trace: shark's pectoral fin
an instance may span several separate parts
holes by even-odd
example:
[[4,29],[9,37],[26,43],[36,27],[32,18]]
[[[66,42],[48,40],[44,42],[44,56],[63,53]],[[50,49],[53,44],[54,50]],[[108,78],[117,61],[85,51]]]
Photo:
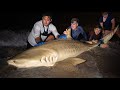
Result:
[[71,61],[74,66],[78,64],[84,63],[86,60],[79,58],[71,58]]

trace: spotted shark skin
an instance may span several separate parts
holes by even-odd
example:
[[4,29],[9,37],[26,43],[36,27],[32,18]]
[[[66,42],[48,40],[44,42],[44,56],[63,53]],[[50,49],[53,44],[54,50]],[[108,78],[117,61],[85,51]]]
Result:
[[[8,59],[8,64],[11,65],[15,66],[19,68],[23,68],[36,67],[44,66],[48,67],[50,66],[54,66],[56,62],[61,61],[68,58],[73,57],[75,57],[86,51],[87,51],[99,45],[95,44],[97,45],[91,45],[87,43],[80,42],[72,39],[70,35],[71,31],[69,28],[67,31],[66,29],[67,35],[67,40],[59,39],[48,42],[47,41],[44,45],[31,48],[32,49],[27,50],[20,54],[9,60]],[[109,41],[105,39],[109,39],[114,35],[112,34],[111,34],[106,37],[108,38],[104,38],[105,41]],[[80,58],[79,63],[82,63],[86,61],[86,60],[81,59]]]

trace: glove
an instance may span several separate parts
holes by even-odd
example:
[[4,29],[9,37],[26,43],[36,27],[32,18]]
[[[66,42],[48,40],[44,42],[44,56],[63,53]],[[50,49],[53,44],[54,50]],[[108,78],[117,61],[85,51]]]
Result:
[[60,35],[57,37],[60,39],[62,39],[66,40],[67,38],[68,37],[64,34]]
[[40,46],[46,43],[42,41],[39,42],[39,43],[34,46]]

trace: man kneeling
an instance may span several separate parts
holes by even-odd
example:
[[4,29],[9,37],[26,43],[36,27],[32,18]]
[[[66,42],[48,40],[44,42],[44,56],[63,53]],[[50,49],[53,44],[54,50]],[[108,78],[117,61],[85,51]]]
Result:
[[39,21],[35,23],[33,28],[28,37],[27,48],[27,49],[32,47],[35,46],[39,46],[43,44],[45,43],[43,42],[47,42],[55,39],[56,37],[57,39],[59,34],[56,28],[51,22],[52,22],[52,18],[50,14],[47,13],[42,16],[42,20]]

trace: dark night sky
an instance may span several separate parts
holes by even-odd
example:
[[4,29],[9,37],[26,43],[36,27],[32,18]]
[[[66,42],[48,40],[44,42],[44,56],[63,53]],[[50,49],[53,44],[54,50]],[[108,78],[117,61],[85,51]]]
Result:
[[[33,3],[32,1],[25,3],[17,1],[18,2],[14,2],[15,4],[7,2],[6,7],[5,7],[4,3],[3,6],[0,6],[0,12],[1,10],[0,17],[0,30],[7,29],[12,29],[16,30],[21,29],[26,29],[24,28],[30,29],[32,28],[34,23],[39,20],[41,19],[41,14],[43,14],[45,12],[51,12],[53,15],[53,22],[58,28],[59,29],[62,27],[64,30],[70,23],[70,19],[74,17],[78,17],[80,19],[80,23],[81,25],[85,25],[93,23],[96,23],[99,16],[102,10],[103,11],[110,11],[114,13],[116,17],[119,17],[120,15],[120,7],[117,7],[119,6],[115,4],[118,2],[112,2],[109,0],[109,3],[106,8],[106,4],[107,2],[103,4],[102,1],[98,1],[98,0],[92,2],[88,1],[86,1],[83,3],[77,3],[81,1],[78,0],[78,2],[74,1],[74,2],[69,1],[69,4],[66,0],[66,2],[60,1],[57,0],[57,1],[53,3],[52,1],[38,2]],[[31,3],[33,4],[30,4]]]
[[[43,12],[14,12],[10,13],[6,12],[7,13],[2,13],[4,14],[0,16],[1,20],[0,22],[1,26],[0,25],[1,30],[8,29],[16,30],[27,29],[32,29],[34,23],[42,18],[41,17],[41,16]],[[91,22],[94,23],[98,22],[97,21],[97,19],[100,14],[100,12],[83,12],[77,11],[79,12],[51,12],[53,17],[53,24],[60,30],[58,31],[62,31],[59,29],[63,29],[65,30],[70,24],[70,22],[71,18],[75,17],[79,18],[80,22],[80,25],[85,26],[83,25],[91,24]]]

